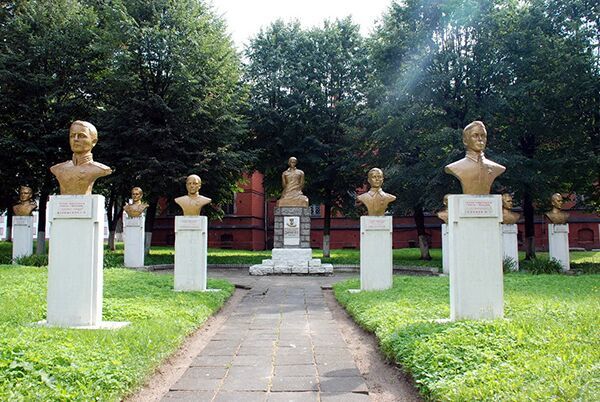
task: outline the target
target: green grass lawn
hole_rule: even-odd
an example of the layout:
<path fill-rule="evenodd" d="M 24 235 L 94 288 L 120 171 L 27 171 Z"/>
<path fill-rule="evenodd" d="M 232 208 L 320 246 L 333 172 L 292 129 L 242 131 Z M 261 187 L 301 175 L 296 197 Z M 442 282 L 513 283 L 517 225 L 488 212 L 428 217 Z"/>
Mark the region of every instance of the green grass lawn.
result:
<path fill-rule="evenodd" d="M 45 319 L 47 270 L 43 268 L 0 265 L 0 369 L 0 400 L 15 401 L 82 400 L 119 400 L 137 389 L 161 362 L 178 348 L 186 336 L 197 328 L 225 302 L 235 289 L 227 281 L 209 280 L 210 287 L 223 289 L 216 293 L 174 292 L 172 288 L 173 277 L 121 269 L 105 269 L 103 319 L 109 321 L 130 321 L 132 325 L 117 331 L 98 330 L 94 331 L 31 326 L 32 323 Z"/>
<path fill-rule="evenodd" d="M 449 317 L 449 293 L 447 277 L 394 277 L 394 288 L 387 291 L 350 294 L 346 289 L 359 287 L 359 280 L 352 280 L 336 284 L 334 290 L 336 297 L 360 325 L 376 335 L 386 356 L 400 364 L 411 373 L 422 393 L 433 400 L 454 401 L 493 400 L 522 401 L 600 401 L 600 275 L 567 276 L 563 275 L 532 275 L 516 273 L 505 275 L 505 320 L 483 321 L 464 321 L 441 324 L 432 320 Z"/>

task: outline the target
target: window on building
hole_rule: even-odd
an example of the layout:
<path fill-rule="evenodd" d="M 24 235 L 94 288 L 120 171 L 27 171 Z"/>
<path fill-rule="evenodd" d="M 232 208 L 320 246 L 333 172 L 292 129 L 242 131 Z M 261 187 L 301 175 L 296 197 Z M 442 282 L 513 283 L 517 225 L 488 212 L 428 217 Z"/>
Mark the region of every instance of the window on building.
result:
<path fill-rule="evenodd" d="M 231 203 L 223 204 L 221 207 L 225 214 L 226 215 L 235 215 L 236 213 L 236 193 L 234 193 L 233 200 L 233 202 Z"/>
<path fill-rule="evenodd" d="M 310 216 L 313 217 L 321 217 L 321 205 L 319 204 L 312 204 L 314 205 L 310 205 Z"/>

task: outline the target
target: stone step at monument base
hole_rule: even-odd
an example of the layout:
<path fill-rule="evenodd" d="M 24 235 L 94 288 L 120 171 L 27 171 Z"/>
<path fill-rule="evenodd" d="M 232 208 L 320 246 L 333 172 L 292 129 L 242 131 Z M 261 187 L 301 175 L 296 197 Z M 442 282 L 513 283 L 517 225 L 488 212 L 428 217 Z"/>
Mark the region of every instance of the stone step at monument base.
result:
<path fill-rule="evenodd" d="M 272 250 L 272 259 L 263 260 L 261 264 L 251 266 L 248 274 L 257 276 L 268 275 L 300 274 L 309 275 L 331 275 L 333 272 L 333 264 L 322 264 L 320 259 L 312 259 L 312 249 L 308 248 L 276 248 Z"/>

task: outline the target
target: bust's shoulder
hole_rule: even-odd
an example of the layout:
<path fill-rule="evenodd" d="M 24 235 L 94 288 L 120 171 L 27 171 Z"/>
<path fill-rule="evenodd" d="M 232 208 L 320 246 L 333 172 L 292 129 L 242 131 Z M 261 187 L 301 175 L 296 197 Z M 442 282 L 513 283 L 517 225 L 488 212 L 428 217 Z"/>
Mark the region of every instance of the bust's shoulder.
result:
<path fill-rule="evenodd" d="M 201 195 L 199 195 L 199 197 L 202 202 L 207 204 L 212 202 L 212 199 Z"/>
<path fill-rule="evenodd" d="M 108 166 L 103 164 L 102 163 L 93 161 L 93 162 L 90 163 L 90 166 L 92 166 L 101 172 L 107 175 L 112 173 L 112 169 Z"/>
<path fill-rule="evenodd" d="M 495 170 L 498 170 L 503 171 L 507 169 L 504 166 L 497 163 L 486 158 L 485 160 L 485 164 L 489 166 Z"/>
<path fill-rule="evenodd" d="M 188 200 L 189 198 L 190 197 L 186 195 L 175 198 L 174 201 L 178 204 L 179 204 Z"/>
<path fill-rule="evenodd" d="M 445 166 L 445 171 L 448 172 L 453 172 L 459 169 L 464 168 L 467 163 L 468 165 L 469 159 L 465 157 L 464 158 L 449 164 Z"/>
<path fill-rule="evenodd" d="M 72 161 L 68 160 L 69 161 L 62 162 L 54 165 L 50 167 L 50 171 L 54 173 L 55 172 L 57 172 L 65 168 L 69 167 L 69 165 L 72 165 Z"/>

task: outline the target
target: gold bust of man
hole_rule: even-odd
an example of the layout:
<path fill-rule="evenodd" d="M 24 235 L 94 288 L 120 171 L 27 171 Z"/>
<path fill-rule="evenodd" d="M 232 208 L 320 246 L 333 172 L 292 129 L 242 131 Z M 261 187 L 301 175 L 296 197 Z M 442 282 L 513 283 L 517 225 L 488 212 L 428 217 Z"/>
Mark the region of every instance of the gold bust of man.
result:
<path fill-rule="evenodd" d="M 440 219 L 446 224 L 448 223 L 448 198 L 449 194 L 445 194 L 443 198 L 443 203 L 444 207 L 439 211 L 438 211 L 436 215 Z"/>
<path fill-rule="evenodd" d="M 559 193 L 554 193 L 551 198 L 552 210 L 545 214 L 548 219 L 554 224 L 566 224 L 568 220 L 569 213 L 562 211 L 563 199 L 562 195 Z"/>
<path fill-rule="evenodd" d="M 37 204 L 32 198 L 33 194 L 32 189 L 28 186 L 20 186 L 19 193 L 19 203 L 13 206 L 13 212 L 15 216 L 31 216 L 33 211 L 37 208 Z"/>
<path fill-rule="evenodd" d="M 308 207 L 308 199 L 302 192 L 304 185 L 304 172 L 296 167 L 297 165 L 297 158 L 291 156 L 288 161 L 288 169 L 282 173 L 282 184 L 283 190 L 280 198 L 275 205 L 278 207 L 293 206 Z"/>
<path fill-rule="evenodd" d="M 142 215 L 148 207 L 148 204 L 142 202 L 143 192 L 140 187 L 134 187 L 131 191 L 132 204 L 126 204 L 123 208 L 124 210 L 130 218 L 138 217 Z"/>
<path fill-rule="evenodd" d="M 57 164 L 50 168 L 51 172 L 57 179 L 59 183 L 61 195 L 91 195 L 93 184 L 97 178 L 109 175 L 113 172 L 109 167 L 103 164 L 93 161 L 91 150 L 96 145 L 98 137 L 96 128 L 90 123 L 78 120 L 72 123 L 69 130 L 69 137 L 70 147 L 73 153 L 72 160 Z"/>
<path fill-rule="evenodd" d="M 396 200 L 396 196 L 384 192 L 381 188 L 384 180 L 384 176 L 382 170 L 378 168 L 372 168 L 368 173 L 368 181 L 371 187 L 369 191 L 362 194 L 357 197 L 358 201 L 365 205 L 367 208 L 369 216 L 383 216 L 387 208 L 388 204 Z"/>
<path fill-rule="evenodd" d="M 513 205 L 513 200 L 512 195 L 508 193 L 504 193 L 502 196 L 503 215 L 503 219 L 502 224 L 516 224 L 520 218 L 520 214 L 512 211 Z"/>
<path fill-rule="evenodd" d="M 186 186 L 188 193 L 187 195 L 176 198 L 175 202 L 182 208 L 184 216 L 196 216 L 200 215 L 202 207 L 208 204 L 212 201 L 211 199 L 200 195 L 199 191 L 201 187 L 201 180 L 198 175 L 192 174 L 186 178 Z"/>
<path fill-rule="evenodd" d="M 463 194 L 471 194 L 482 195 L 489 194 L 493 181 L 507 169 L 503 166 L 498 164 L 485 158 L 484 151 L 487 141 L 487 132 L 484 124 L 480 121 L 474 121 L 465 127 L 463 131 L 463 143 L 466 149 L 466 154 L 464 158 L 460 160 L 450 164 L 445 167 L 445 172 L 458 178 L 462 187 Z"/>

